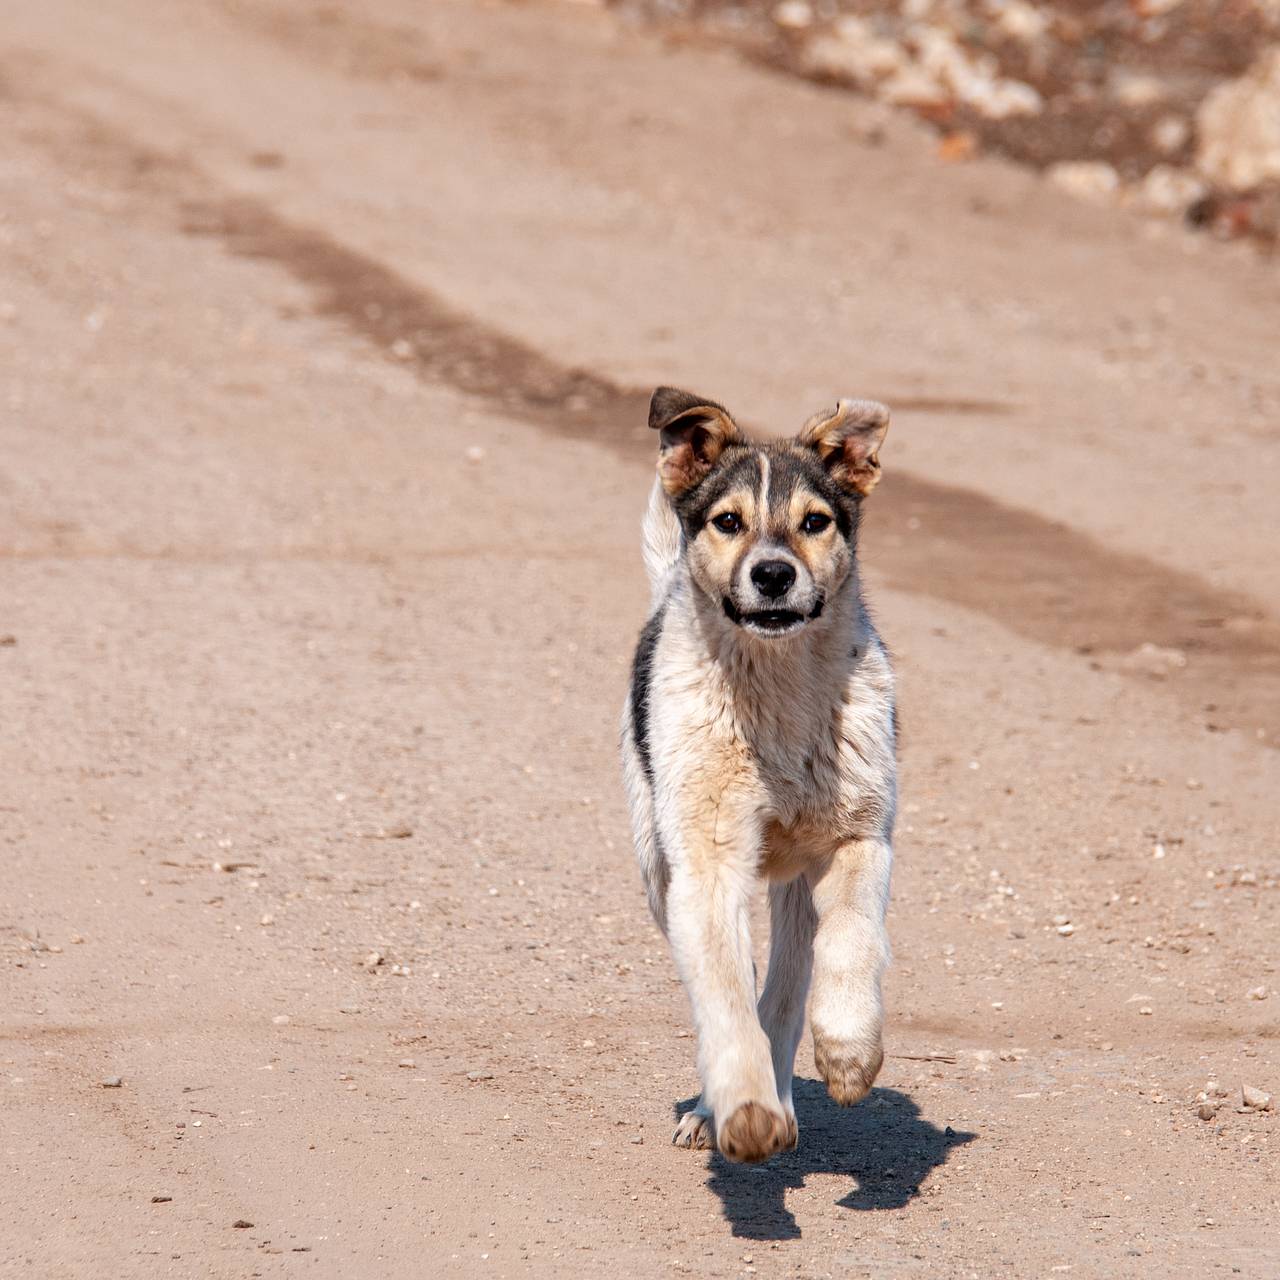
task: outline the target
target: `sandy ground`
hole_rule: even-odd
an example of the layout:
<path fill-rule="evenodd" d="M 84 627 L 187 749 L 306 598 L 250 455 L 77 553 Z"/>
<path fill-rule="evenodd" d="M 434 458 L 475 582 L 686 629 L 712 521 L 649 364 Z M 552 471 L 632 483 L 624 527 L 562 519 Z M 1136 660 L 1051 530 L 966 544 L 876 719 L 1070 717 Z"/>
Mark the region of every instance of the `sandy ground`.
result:
<path fill-rule="evenodd" d="M 1057 201 L 1029 176 L 994 162 L 944 169 L 914 125 L 866 144 L 858 102 L 702 51 L 673 50 L 584 6 L 376 3 L 351 12 L 300 3 L 46 4 L 10 10 L 0 37 L 0 414 L 0 840 L 0 1274 L 33 1277 L 813 1276 L 1268 1276 L 1280 1271 L 1277 1114 L 1235 1110 L 1242 1082 L 1280 1094 L 1280 556 L 1280 374 L 1275 263 Z M 696 1091 L 686 1003 L 632 867 L 613 746 L 630 647 L 646 606 L 636 530 L 650 471 L 642 392 L 655 381 L 686 382 L 779 431 L 838 393 L 877 395 L 898 408 L 863 550 L 882 627 L 899 658 L 905 728 L 887 1063 L 875 1093 L 849 1112 L 827 1102 L 801 1045 L 800 1150 L 755 1170 L 668 1145 L 672 1116 Z M 1193 1101 L 1210 1077 L 1232 1093 L 1208 1122 Z"/>

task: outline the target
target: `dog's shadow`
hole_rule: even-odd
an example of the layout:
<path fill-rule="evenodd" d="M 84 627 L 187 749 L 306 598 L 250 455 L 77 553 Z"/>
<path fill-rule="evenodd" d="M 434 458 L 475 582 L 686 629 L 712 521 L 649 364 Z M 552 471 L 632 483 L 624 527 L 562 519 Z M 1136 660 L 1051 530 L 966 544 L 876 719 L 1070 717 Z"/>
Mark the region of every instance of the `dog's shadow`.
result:
<path fill-rule="evenodd" d="M 717 1194 L 735 1237 L 763 1240 L 799 1239 L 802 1231 L 785 1204 L 786 1189 L 802 1187 L 811 1173 L 833 1174 L 853 1180 L 853 1185 L 837 1204 L 852 1210 L 881 1210 L 901 1208 L 917 1195 L 930 1172 L 945 1163 L 952 1148 L 972 1141 L 976 1134 L 936 1126 L 923 1119 L 914 1100 L 896 1089 L 876 1088 L 854 1108 L 844 1108 L 831 1101 L 821 1081 L 795 1079 L 794 1098 L 800 1134 L 799 1148 L 757 1166 L 733 1165 L 717 1152 L 710 1157 L 708 1186 Z M 696 1097 L 676 1104 L 677 1117 L 694 1107 Z"/>

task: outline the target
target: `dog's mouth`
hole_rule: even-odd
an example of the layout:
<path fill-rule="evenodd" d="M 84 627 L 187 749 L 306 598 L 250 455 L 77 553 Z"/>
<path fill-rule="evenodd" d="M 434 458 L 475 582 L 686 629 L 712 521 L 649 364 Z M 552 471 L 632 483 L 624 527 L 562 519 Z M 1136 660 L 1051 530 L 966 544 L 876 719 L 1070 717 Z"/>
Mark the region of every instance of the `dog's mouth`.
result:
<path fill-rule="evenodd" d="M 722 606 L 727 617 L 736 624 L 758 634 L 775 637 L 793 633 L 821 615 L 825 602 L 820 598 L 807 615 L 798 611 L 780 608 L 749 611 L 740 611 L 729 598 L 725 596 Z"/>

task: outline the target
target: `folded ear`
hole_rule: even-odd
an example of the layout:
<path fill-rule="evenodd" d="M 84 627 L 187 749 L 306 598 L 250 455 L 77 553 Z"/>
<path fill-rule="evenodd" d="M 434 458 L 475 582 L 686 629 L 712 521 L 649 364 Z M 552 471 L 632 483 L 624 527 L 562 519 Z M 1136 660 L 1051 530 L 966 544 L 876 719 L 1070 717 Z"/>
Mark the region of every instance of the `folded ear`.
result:
<path fill-rule="evenodd" d="M 649 427 L 660 432 L 659 476 L 666 492 L 673 497 L 690 489 L 709 473 L 725 446 L 732 443 L 743 443 L 744 439 L 729 413 L 719 404 L 688 392 L 668 387 L 659 387 L 652 395 L 649 413 Z"/>
<path fill-rule="evenodd" d="M 885 405 L 871 400 L 840 400 L 833 411 L 823 411 L 810 418 L 799 433 L 798 443 L 815 449 L 833 478 L 843 487 L 862 496 L 869 494 L 880 478 L 878 451 L 888 430 L 890 413 Z"/>

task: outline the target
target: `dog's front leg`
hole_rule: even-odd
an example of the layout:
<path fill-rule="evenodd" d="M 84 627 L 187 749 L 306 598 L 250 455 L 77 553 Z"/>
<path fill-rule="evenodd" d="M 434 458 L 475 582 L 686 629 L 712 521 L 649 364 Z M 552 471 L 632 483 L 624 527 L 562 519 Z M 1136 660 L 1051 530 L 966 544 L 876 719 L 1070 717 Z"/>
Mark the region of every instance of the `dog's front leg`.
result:
<path fill-rule="evenodd" d="M 754 972 L 749 932 L 748 899 L 755 880 L 762 831 L 753 805 L 722 796 L 719 801 L 680 805 L 682 819 L 662 834 L 672 866 L 667 899 L 668 934 L 679 970 L 689 995 L 698 1035 L 698 1056 L 703 1092 L 693 1123 L 713 1115 L 716 1146 L 731 1160 L 756 1162 L 795 1144 L 796 1127 L 779 1100 L 769 1042 L 757 1016 Z"/>
<path fill-rule="evenodd" d="M 887 838 L 864 838 L 843 843 L 832 858 L 810 876 L 817 919 L 812 986 L 811 1022 L 815 1062 L 832 1098 L 845 1106 L 855 1103 L 869 1091 L 883 1062 L 881 980 L 890 955 L 884 921 L 888 897 L 892 850 Z"/>

